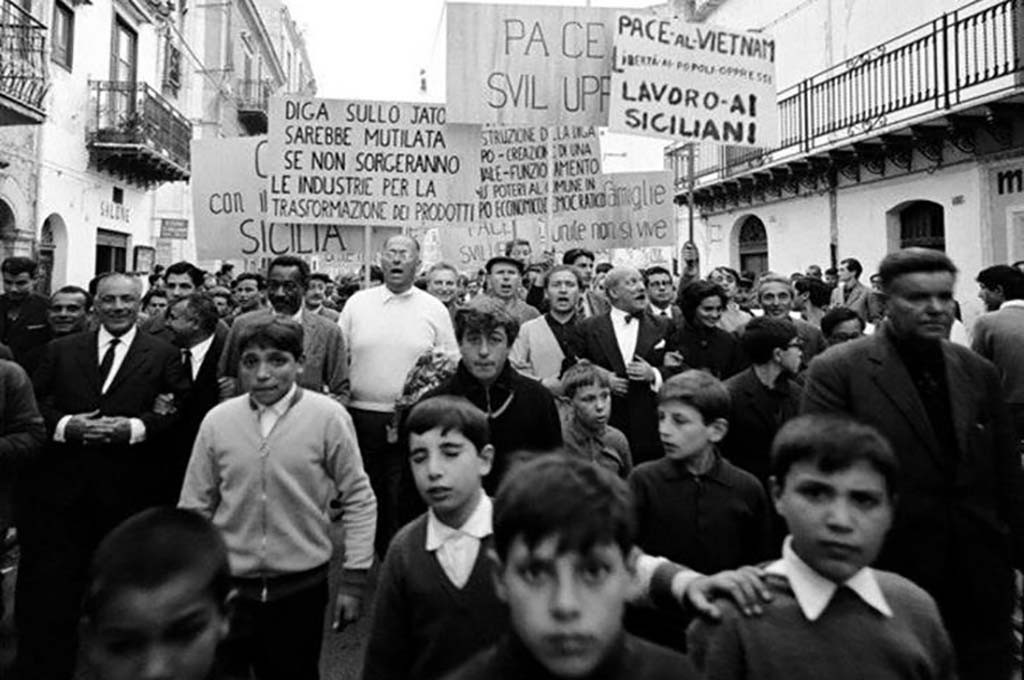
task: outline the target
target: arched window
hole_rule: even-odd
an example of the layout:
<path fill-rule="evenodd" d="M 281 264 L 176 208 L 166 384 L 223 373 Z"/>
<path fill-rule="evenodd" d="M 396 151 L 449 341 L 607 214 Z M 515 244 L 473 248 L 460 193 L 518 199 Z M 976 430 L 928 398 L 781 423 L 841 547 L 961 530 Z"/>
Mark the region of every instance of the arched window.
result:
<path fill-rule="evenodd" d="M 768 271 L 768 242 L 766 230 L 762 221 L 754 215 L 748 217 L 740 224 L 738 240 L 739 252 L 739 268 L 741 272 L 751 272 L 758 275 Z"/>
<path fill-rule="evenodd" d="M 915 201 L 902 209 L 899 214 L 900 234 L 899 248 L 916 247 L 922 247 L 945 251 L 944 227 L 944 211 L 942 205 L 929 201 Z"/>

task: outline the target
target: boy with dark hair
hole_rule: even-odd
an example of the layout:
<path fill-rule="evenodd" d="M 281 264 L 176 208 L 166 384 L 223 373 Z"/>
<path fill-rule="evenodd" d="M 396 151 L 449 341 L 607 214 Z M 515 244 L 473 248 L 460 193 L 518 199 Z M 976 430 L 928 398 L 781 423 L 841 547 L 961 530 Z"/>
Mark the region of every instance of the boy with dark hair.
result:
<path fill-rule="evenodd" d="M 96 680 L 135 680 L 158 677 L 173 680 L 213 680 L 218 648 L 228 634 L 231 582 L 226 545 L 215 527 L 201 516 L 185 510 L 162 507 L 148 509 L 126 520 L 105 537 L 94 554 L 83 602 L 82 632 L 87 662 Z"/>
<path fill-rule="evenodd" d="M 562 377 L 562 392 L 569 401 L 572 409 L 562 428 L 565 452 L 569 455 L 607 468 L 622 478 L 626 478 L 632 470 L 632 458 L 628 441 L 622 432 L 608 423 L 611 411 L 611 385 L 608 372 L 586 360 L 581 360 L 566 371 Z"/>
<path fill-rule="evenodd" d="M 4 292 L 0 297 L 0 342 L 11 350 L 15 360 L 29 375 L 33 375 L 42 358 L 43 348 L 52 337 L 47 320 L 48 299 L 36 292 L 38 263 L 29 257 L 13 256 L 4 259 L 0 266 L 0 275 L 2 279 Z"/>
<path fill-rule="evenodd" d="M 247 677 L 251 670 L 259 680 L 285 678 L 317 680 L 324 613 L 328 598 L 327 571 L 333 550 L 327 524 L 332 498 L 340 504 L 344 538 L 344 571 L 334 613 L 335 630 L 359 617 L 363 587 L 372 561 L 376 502 L 363 466 L 351 417 L 343 406 L 326 395 L 299 387 L 296 382 L 303 360 L 303 329 L 291 319 L 274 318 L 248 325 L 238 338 L 239 358 L 238 375 L 245 393 L 213 407 L 201 424 L 185 476 L 179 506 L 197 511 L 212 519 L 227 541 L 238 600 L 235 619 L 237 629 L 225 658 L 231 672 Z"/>
<path fill-rule="evenodd" d="M 691 656 L 709 680 L 750 678 L 798 680 L 873 678 L 955 679 L 955 657 L 935 603 L 924 590 L 897 574 L 869 568 L 880 552 L 891 523 L 897 488 L 898 461 L 887 441 L 873 428 L 845 416 L 819 415 L 796 418 L 781 428 L 772 448 L 772 484 L 775 506 L 790 528 L 781 559 L 767 566 L 768 584 L 775 596 L 758 620 L 745 620 L 728 604 L 720 624 L 698 621 L 690 631 Z"/>
<path fill-rule="evenodd" d="M 855 311 L 847 307 L 837 307 L 830 310 L 822 317 L 820 327 L 829 345 L 832 346 L 860 338 L 865 334 L 866 328 L 865 320 Z"/>
<path fill-rule="evenodd" d="M 447 678 L 451 680 L 495 680 L 563 678 L 647 680 L 657 678 L 680 680 L 696 677 L 686 658 L 626 634 L 621 620 L 635 574 L 638 554 L 633 542 L 635 523 L 627 486 L 610 472 L 598 466 L 562 456 L 546 456 L 523 465 L 504 482 L 494 503 L 492 557 L 495 563 L 494 582 L 498 597 L 508 605 L 510 631 L 497 645 L 481 652 Z"/>
<path fill-rule="evenodd" d="M 237 306 L 239 315 L 262 308 L 265 303 L 266 281 L 261 274 L 253 272 L 244 272 L 232 281 L 232 293 Z"/>
<path fill-rule="evenodd" d="M 658 393 L 659 434 L 665 453 L 664 458 L 639 465 L 629 477 L 637 514 L 637 545 L 647 553 L 662 556 L 705 573 L 711 573 L 755 563 L 769 555 L 770 512 L 764 490 L 756 478 L 722 458 L 716 446 L 728 432 L 731 402 L 728 391 L 720 381 L 705 371 L 689 370 L 667 380 Z M 681 618 L 643 612 L 631 612 L 630 628 L 656 642 L 680 648 L 685 640 Z"/>
<path fill-rule="evenodd" d="M 503 304 L 487 296 L 482 296 L 455 312 L 455 332 L 461 355 L 461 359 L 454 375 L 425 396 L 448 394 L 464 397 L 486 413 L 491 431 L 491 442 L 495 449 L 493 470 L 484 487 L 490 491 L 496 488 L 515 454 L 535 455 L 555 450 L 562 444 L 561 425 L 554 399 L 548 389 L 539 382 L 521 375 L 513 369 L 508 359 L 511 348 L 518 331 L 518 324 Z"/>

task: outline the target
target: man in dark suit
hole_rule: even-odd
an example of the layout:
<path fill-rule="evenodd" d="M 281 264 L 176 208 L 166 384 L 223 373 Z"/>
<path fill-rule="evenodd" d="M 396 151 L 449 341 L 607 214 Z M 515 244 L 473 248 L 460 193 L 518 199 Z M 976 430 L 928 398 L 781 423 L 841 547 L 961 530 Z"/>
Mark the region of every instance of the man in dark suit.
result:
<path fill-rule="evenodd" d="M 172 456 L 165 457 L 168 468 L 160 475 L 162 489 L 161 498 L 164 503 L 177 504 L 185 471 L 199 426 L 208 411 L 218 404 L 222 396 L 233 394 L 233 381 L 229 378 L 217 378 L 217 365 L 226 343 L 227 331 L 218 323 L 219 313 L 213 296 L 208 293 L 194 293 L 172 303 L 167 310 L 167 325 L 173 332 L 187 379 L 192 383 L 189 398 L 182 404 L 167 404 L 171 408 L 177 408 L 180 412 L 179 424 L 173 434 Z"/>
<path fill-rule="evenodd" d="M 49 305 L 47 298 L 35 293 L 37 263 L 28 257 L 8 257 L 0 265 L 4 288 L 4 293 L 0 297 L 0 342 L 11 348 L 16 362 L 22 366 L 29 375 L 33 374 L 41 358 L 43 348 L 52 336 L 47 321 L 47 312 Z"/>
<path fill-rule="evenodd" d="M 618 267 L 608 272 L 605 285 L 611 308 L 610 312 L 581 321 L 570 335 L 571 357 L 588 360 L 611 372 L 612 400 L 611 425 L 623 431 L 629 440 L 635 463 L 660 458 L 662 454 L 658 432 L 656 397 L 662 382 L 660 368 L 664 361 L 667 338 L 672 329 L 669 321 L 646 314 L 648 302 L 643 279 L 639 271 L 628 267 Z"/>
<path fill-rule="evenodd" d="M 238 341 L 248 328 L 275 315 L 291 318 L 303 326 L 303 370 L 297 382 L 301 387 L 322 393 L 327 393 L 339 399 L 347 399 L 349 393 L 348 364 L 341 327 L 323 317 L 302 307 L 310 275 L 309 264 L 301 258 L 289 254 L 275 257 L 268 266 L 267 289 L 271 309 L 262 309 L 237 316 L 232 325 L 218 367 L 218 375 L 236 379 L 239 359 Z"/>
<path fill-rule="evenodd" d="M 592 285 L 595 262 L 595 256 L 593 252 L 584 248 L 574 248 L 567 251 L 563 256 L 562 263 L 576 268 L 580 272 L 581 282 L 580 309 L 577 317 L 581 319 L 600 315 L 608 312 L 610 308 L 607 298 L 602 294 L 594 290 Z"/>
<path fill-rule="evenodd" d="M 675 302 L 675 291 L 671 272 L 663 266 L 656 265 L 644 270 L 644 279 L 649 305 L 648 309 L 652 315 L 662 317 L 671 322 L 673 326 L 680 325 L 682 314 L 681 309 Z"/>
<path fill-rule="evenodd" d="M 125 518 L 158 501 L 156 479 L 167 451 L 167 439 L 178 419 L 174 413 L 159 414 L 153 409 L 159 394 L 171 394 L 182 404 L 189 390 L 177 348 L 136 328 L 142 285 L 126 274 L 110 273 L 98 281 L 95 311 L 99 329 L 59 338 L 48 345 L 33 382 L 50 441 L 44 454 L 19 480 L 16 503 L 21 549 L 16 605 L 19 641 L 15 677 L 35 680 L 70 679 L 75 664 L 79 607 L 91 552 L 104 534 Z"/>
<path fill-rule="evenodd" d="M 944 253 L 913 247 L 890 254 L 882 262 L 879 270 L 888 302 L 888 318 L 874 335 L 833 347 L 811 364 L 802 402 L 804 412 L 836 411 L 848 413 L 878 428 L 889 439 L 901 461 L 903 484 L 892 527 L 877 566 L 908 577 L 934 596 L 958 654 L 959 677 L 966 680 L 1004 680 L 1011 677 L 1014 647 L 1011 622 L 1014 598 L 1014 569 L 1024 567 L 1024 481 L 1015 447 L 1013 427 L 1001 393 L 998 371 L 991 363 L 967 349 L 944 340 L 953 321 L 955 266 Z"/>

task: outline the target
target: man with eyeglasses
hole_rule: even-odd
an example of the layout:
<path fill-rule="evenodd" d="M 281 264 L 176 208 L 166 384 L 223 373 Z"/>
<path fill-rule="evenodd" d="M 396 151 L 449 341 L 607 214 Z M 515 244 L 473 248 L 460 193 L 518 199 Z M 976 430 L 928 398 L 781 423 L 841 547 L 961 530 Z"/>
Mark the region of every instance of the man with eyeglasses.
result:
<path fill-rule="evenodd" d="M 450 314 L 444 304 L 435 297 L 413 285 L 420 263 L 420 245 L 415 239 L 400 234 L 386 240 L 380 255 L 385 284 L 357 292 L 350 297 L 342 310 L 338 323 L 350 353 L 351 399 L 349 405 L 365 467 L 378 501 L 377 533 L 375 543 L 378 554 L 383 555 L 391 538 L 400 526 L 399 501 L 405 457 L 397 445 L 397 431 L 394 419 L 396 401 L 401 396 L 406 377 L 421 355 L 432 350 L 440 350 L 456 356 L 459 351 Z"/>
<path fill-rule="evenodd" d="M 273 259 L 268 267 L 267 294 L 271 309 L 258 309 L 238 316 L 233 323 L 218 365 L 218 375 L 238 380 L 239 340 L 251 326 L 275 316 L 290 318 L 303 327 L 304 362 L 298 384 L 305 389 L 327 394 L 344 403 L 348 396 L 348 366 L 345 341 L 340 329 L 327 319 L 302 307 L 310 275 L 309 264 L 298 256 L 282 255 Z"/>

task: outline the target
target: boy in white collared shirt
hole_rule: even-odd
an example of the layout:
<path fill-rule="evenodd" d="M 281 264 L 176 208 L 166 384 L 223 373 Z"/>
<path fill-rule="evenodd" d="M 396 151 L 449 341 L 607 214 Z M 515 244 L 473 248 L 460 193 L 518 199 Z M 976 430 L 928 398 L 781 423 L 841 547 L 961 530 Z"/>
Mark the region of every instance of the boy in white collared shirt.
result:
<path fill-rule="evenodd" d="M 845 680 L 854 678 L 923 680 L 956 678 L 955 658 L 935 603 L 924 590 L 897 574 L 870 568 L 892 523 L 898 462 L 888 442 L 875 429 L 842 416 L 808 415 L 790 421 L 778 433 L 772 447 L 772 487 L 776 509 L 785 520 L 790 534 L 785 541 L 782 558 L 766 566 L 767 584 L 775 596 L 760 617 L 745 618 L 727 604 L 721 622 L 697 621 L 688 634 L 691 658 L 709 680 L 728 680 L 746 678 L 800 680 Z"/>

